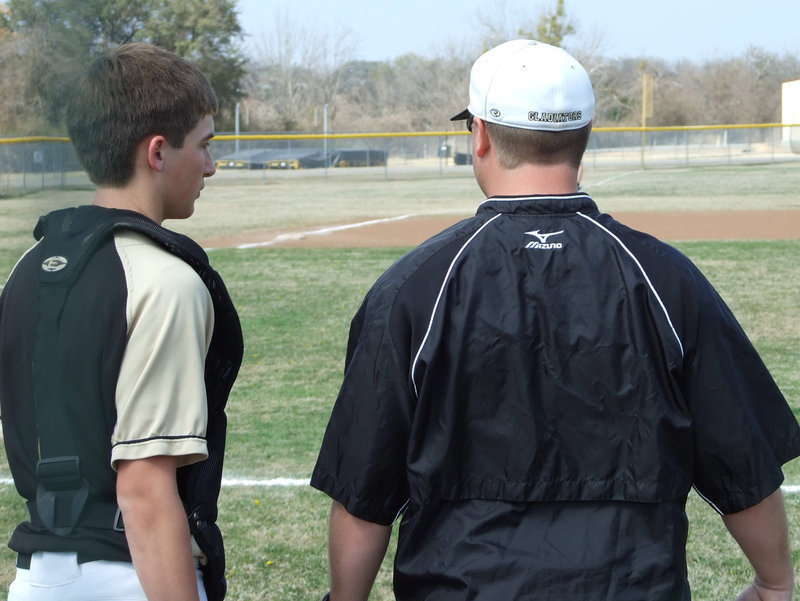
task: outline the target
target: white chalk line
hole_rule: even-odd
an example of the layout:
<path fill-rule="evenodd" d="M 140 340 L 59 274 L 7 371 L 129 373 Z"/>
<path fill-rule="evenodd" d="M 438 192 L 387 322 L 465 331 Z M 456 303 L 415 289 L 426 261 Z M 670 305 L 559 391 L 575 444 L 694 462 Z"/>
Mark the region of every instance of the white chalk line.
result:
<path fill-rule="evenodd" d="M 310 478 L 280 478 L 264 479 L 236 478 L 222 478 L 222 487 L 293 487 L 308 486 L 310 482 Z M 800 493 L 800 485 L 784 485 L 780 487 L 784 494 L 796 494 Z M 12 485 L 14 481 L 10 478 L 4 477 L 0 479 L 0 485 Z"/>
<path fill-rule="evenodd" d="M 600 186 L 620 178 L 630 175 L 643 172 L 640 170 L 635 170 L 633 171 L 624 172 L 620 174 L 606 178 L 597 182 L 591 184 L 590 187 L 595 187 Z"/>
<path fill-rule="evenodd" d="M 310 486 L 310 478 L 301 479 L 293 478 L 254 479 L 240 478 L 222 478 L 222 486 L 227 487 L 289 487 Z"/>
<path fill-rule="evenodd" d="M 366 221 L 299 232 L 281 234 L 269 240 L 258 242 L 238 245 L 234 248 L 241 249 L 247 249 L 271 246 L 283 242 L 301 240 L 310 236 L 323 235 L 339 231 L 364 227 L 385 223 L 408 219 L 415 216 L 409 214 L 393 217 L 377 219 Z"/>
<path fill-rule="evenodd" d="M 268 479 L 230 478 L 222 478 L 222 486 L 227 487 L 246 487 L 250 486 L 255 487 L 291 487 L 308 486 L 310 483 L 310 478 L 305 478 L 301 479 L 295 478 L 285 478 L 283 477 Z M 14 479 L 6 477 L 0 477 L 0 485 L 12 485 Z"/>

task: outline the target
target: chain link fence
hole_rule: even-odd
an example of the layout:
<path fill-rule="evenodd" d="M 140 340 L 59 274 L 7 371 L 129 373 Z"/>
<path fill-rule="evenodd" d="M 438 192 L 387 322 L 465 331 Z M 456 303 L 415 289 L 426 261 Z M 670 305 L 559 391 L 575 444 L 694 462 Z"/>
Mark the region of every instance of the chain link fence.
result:
<path fill-rule="evenodd" d="M 334 169 L 337 175 L 374 173 L 377 178 L 455 176 L 471 177 L 471 146 L 470 136 L 464 131 L 439 132 L 352 134 L 241 134 L 220 134 L 213 140 L 211 149 L 218 170 L 261 170 L 265 179 L 277 171 L 293 171 L 299 176 L 328 174 Z M 584 162 L 584 169 L 623 168 L 654 168 L 715 165 L 738 165 L 800 161 L 800 125 L 767 124 L 763 125 L 701 126 L 674 128 L 597 128 L 593 131 Z M 83 171 L 67 138 L 54 137 L 0 138 L 0 196 L 17 196 L 45 189 L 91 188 L 91 184 Z"/>
<path fill-rule="evenodd" d="M 0 196 L 15 196 L 45 189 L 60 189 L 91 186 L 88 178 L 83 171 L 68 138 L 52 137 L 31 137 L 29 138 L 0 138 Z"/>

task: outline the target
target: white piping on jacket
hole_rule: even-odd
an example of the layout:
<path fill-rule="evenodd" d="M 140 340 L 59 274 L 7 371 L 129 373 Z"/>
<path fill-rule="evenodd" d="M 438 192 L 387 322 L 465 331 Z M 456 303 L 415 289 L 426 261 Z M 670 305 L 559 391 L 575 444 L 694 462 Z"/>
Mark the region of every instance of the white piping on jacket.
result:
<path fill-rule="evenodd" d="M 478 229 L 462 246 L 453 259 L 446 273 L 441 286 L 432 310 L 431 315 L 427 329 L 419 348 L 412 363 L 411 372 L 411 378 L 414 389 L 415 395 L 418 396 L 418 390 L 415 378 L 415 371 L 421 354 L 430 334 L 437 309 L 455 265 L 466 248 L 479 233 L 496 219 L 502 216 L 502 213 L 498 213 Z"/>
<path fill-rule="evenodd" d="M 579 211 L 577 214 L 598 227 L 614 239 L 621 247 L 633 260 L 646 280 L 648 286 L 657 300 L 659 305 L 680 348 L 681 356 L 684 356 L 684 350 L 683 345 L 679 337 L 668 312 L 660 296 L 651 281 L 645 270 L 637 258 L 630 249 L 628 249 L 622 241 L 618 237 L 597 221 Z"/>

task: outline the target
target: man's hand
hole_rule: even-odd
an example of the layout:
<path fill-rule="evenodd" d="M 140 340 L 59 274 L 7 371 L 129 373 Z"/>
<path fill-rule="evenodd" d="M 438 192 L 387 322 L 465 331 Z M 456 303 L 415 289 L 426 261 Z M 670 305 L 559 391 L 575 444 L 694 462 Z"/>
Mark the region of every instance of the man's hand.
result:
<path fill-rule="evenodd" d="M 763 587 L 754 582 L 737 597 L 737 601 L 792 601 L 792 591 L 780 590 L 775 590 Z"/>

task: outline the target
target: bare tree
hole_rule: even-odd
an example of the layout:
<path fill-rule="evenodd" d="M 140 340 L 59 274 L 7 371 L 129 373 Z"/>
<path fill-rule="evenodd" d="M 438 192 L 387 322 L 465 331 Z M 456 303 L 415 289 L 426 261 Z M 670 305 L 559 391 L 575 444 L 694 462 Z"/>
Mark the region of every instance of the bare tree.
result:
<path fill-rule="evenodd" d="M 308 130 L 314 128 L 314 114 L 319 115 L 324 105 L 329 105 L 329 118 L 334 119 L 337 110 L 336 99 L 344 84 L 343 66 L 352 59 L 357 45 L 353 34 L 349 29 L 343 28 L 327 31 L 315 28 L 313 19 L 303 19 L 303 25 L 298 24 L 287 10 L 282 10 L 276 17 L 273 30 L 260 38 L 256 57 L 251 64 L 250 75 L 247 87 L 251 114 L 259 126 L 286 131 Z"/>
<path fill-rule="evenodd" d="M 750 47 L 742 55 L 724 59 L 717 59 L 700 64 L 685 60 L 656 72 L 657 85 L 654 124 L 665 125 L 730 124 L 776 122 L 780 120 L 780 82 L 800 76 L 800 61 L 797 56 L 787 55 L 782 57 L 755 47 Z"/>
<path fill-rule="evenodd" d="M 31 103 L 25 83 L 27 74 L 26 64 L 23 59 L 27 51 L 24 47 L 26 40 L 0 25 L 0 64 L 4 65 L 0 73 L 0 131 L 6 134 L 23 134 L 44 133 L 39 131 L 38 124 L 41 120 Z M 0 4 L 0 12 L 4 8 Z"/>
<path fill-rule="evenodd" d="M 491 5 L 491 9 L 479 9 L 476 16 L 480 38 L 480 52 L 484 52 L 501 43 L 519 37 L 517 32 L 521 29 L 520 22 L 524 22 L 530 18 L 521 17 L 517 14 L 513 14 L 506 0 L 499 0 Z"/>

